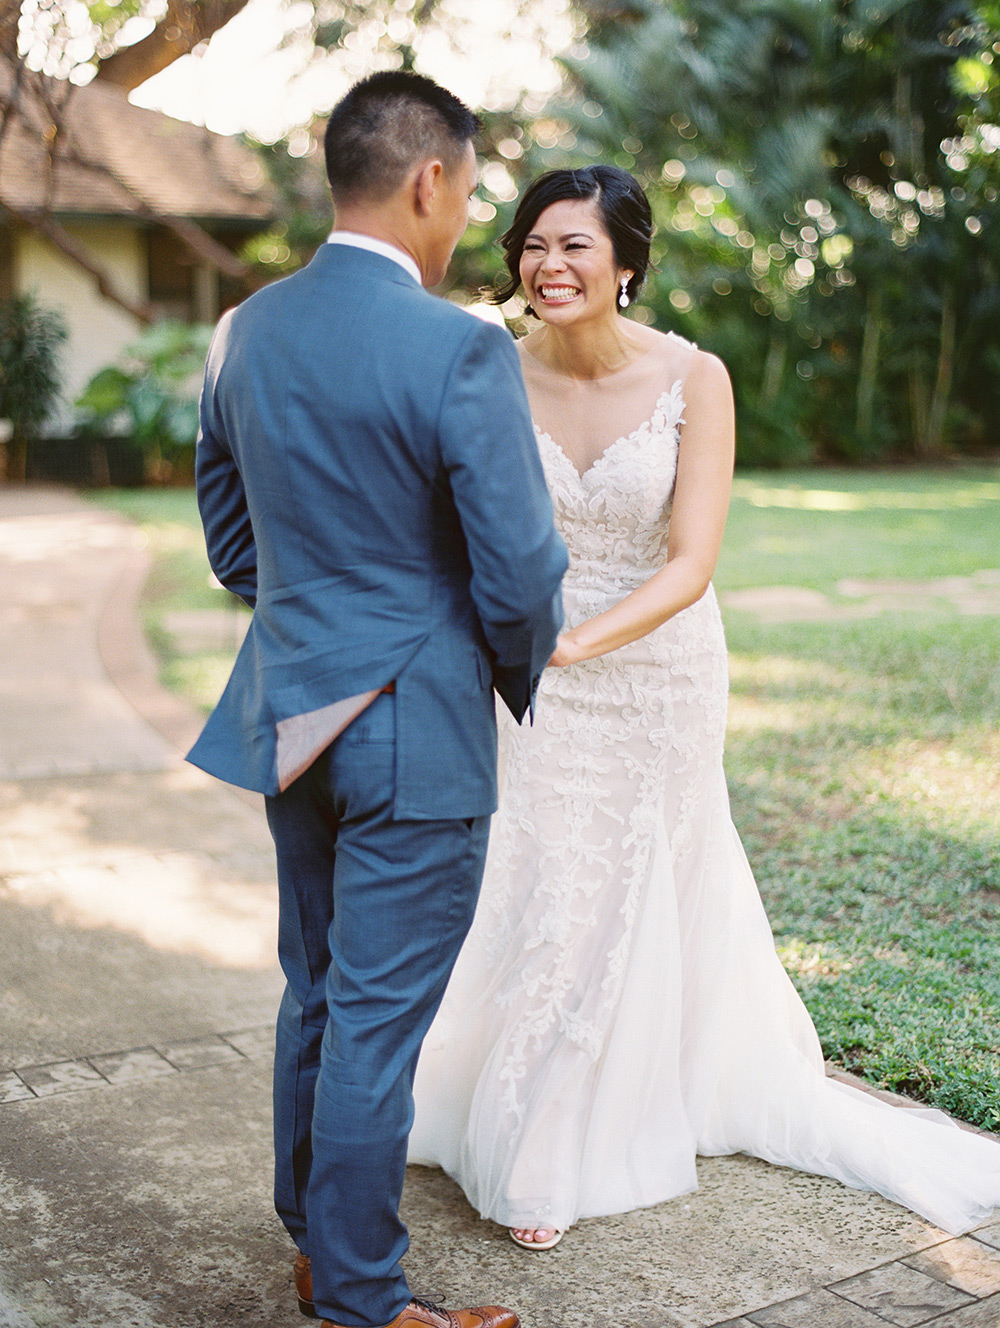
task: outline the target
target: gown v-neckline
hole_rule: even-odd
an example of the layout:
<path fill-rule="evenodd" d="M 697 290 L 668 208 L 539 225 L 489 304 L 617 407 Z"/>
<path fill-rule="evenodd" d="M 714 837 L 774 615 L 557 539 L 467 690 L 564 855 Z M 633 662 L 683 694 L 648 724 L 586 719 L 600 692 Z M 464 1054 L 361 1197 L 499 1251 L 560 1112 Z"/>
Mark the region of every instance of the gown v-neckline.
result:
<path fill-rule="evenodd" d="M 561 459 L 580 482 L 585 481 L 594 472 L 620 447 L 635 440 L 653 426 L 658 416 L 662 414 L 666 404 L 683 385 L 683 380 L 679 378 L 659 395 L 650 414 L 628 433 L 617 437 L 604 448 L 589 465 L 581 471 L 559 442 L 546 430 L 535 422 L 534 427 L 537 437 L 546 439 Z"/>

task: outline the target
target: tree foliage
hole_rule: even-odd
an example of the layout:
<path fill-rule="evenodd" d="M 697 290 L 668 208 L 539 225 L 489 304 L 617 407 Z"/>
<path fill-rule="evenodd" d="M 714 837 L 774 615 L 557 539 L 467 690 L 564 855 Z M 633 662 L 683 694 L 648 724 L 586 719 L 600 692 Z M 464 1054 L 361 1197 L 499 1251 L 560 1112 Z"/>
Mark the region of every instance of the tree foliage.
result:
<path fill-rule="evenodd" d="M 903 454 L 934 457 L 996 443 L 989 430 L 1000 406 L 1000 230 L 996 218 L 1000 173 L 1000 92 L 994 61 L 1000 54 L 998 5 L 904 0 L 686 0 L 628 0 L 607 4 L 590 0 L 587 52 L 564 60 L 574 93 L 557 110 L 566 130 L 559 158 L 612 160 L 637 172 L 649 186 L 659 227 L 657 268 L 647 300 L 658 321 L 678 327 L 722 354 L 732 369 L 742 409 L 744 459 L 778 463 L 822 455 L 853 459 Z"/>
<path fill-rule="evenodd" d="M 639 316 L 673 327 L 721 354 L 733 372 L 741 410 L 741 458 L 781 465 L 817 457 L 856 460 L 905 455 L 931 458 L 995 447 L 1000 400 L 1000 102 L 1000 3 L 990 0 L 575 0 L 582 41 L 562 58 L 567 90 L 555 103 L 487 111 L 481 188 L 452 270 L 453 295 L 492 280 L 501 268 L 496 238 L 510 221 L 519 188 L 542 169 L 600 159 L 634 169 L 649 189 L 658 226 L 654 268 Z M 435 0 L 328 0 L 303 6 L 294 38 L 350 76 L 378 67 L 421 67 L 422 34 L 439 24 L 445 33 L 455 15 Z M 322 238 L 330 217 L 316 124 L 296 130 L 287 142 L 261 147 L 287 203 L 279 226 L 255 240 L 245 256 L 266 275 L 278 275 L 302 262 Z M 125 82 L 123 39 L 140 19 L 152 25 L 145 50 L 163 55 L 167 36 L 190 45 L 241 6 L 240 0 L 87 0 L 96 75 Z M 70 13 L 64 0 L 31 0 L 37 22 Z M 55 23 L 65 50 L 79 60 L 83 46 Z M 0 0 L 0 23 L 29 6 Z"/>
<path fill-rule="evenodd" d="M 0 48 L 10 59 L 25 59 L 29 68 L 55 78 L 77 81 L 86 79 L 85 66 L 92 66 L 95 76 L 130 91 L 209 38 L 247 5 L 247 0 L 0 0 Z"/>

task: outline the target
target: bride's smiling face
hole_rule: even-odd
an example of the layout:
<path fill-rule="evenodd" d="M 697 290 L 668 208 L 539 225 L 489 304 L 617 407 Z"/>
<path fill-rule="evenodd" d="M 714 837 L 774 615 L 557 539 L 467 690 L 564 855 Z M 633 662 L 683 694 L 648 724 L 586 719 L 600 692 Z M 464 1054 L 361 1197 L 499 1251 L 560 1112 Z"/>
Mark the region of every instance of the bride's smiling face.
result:
<path fill-rule="evenodd" d="M 615 311 L 621 276 L 615 257 L 611 238 L 606 229 L 595 200 L 572 200 L 554 202 L 540 214 L 524 242 L 519 265 L 519 272 L 527 299 L 540 319 L 555 326 L 594 316 L 606 317 Z"/>

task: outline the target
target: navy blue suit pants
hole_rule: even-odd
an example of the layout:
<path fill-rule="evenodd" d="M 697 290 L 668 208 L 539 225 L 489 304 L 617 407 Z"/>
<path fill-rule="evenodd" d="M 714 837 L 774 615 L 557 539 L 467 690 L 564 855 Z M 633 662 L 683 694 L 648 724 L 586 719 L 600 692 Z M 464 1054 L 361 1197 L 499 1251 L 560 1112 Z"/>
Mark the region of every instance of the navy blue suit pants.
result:
<path fill-rule="evenodd" d="M 454 963 L 474 915 L 485 858 L 490 819 L 398 821 L 394 819 L 395 696 L 383 693 L 286 792 L 267 799 L 267 815 L 277 854 L 279 889 L 279 957 L 287 983 L 278 1016 L 274 1081 L 275 1199 L 278 1212 L 298 1248 L 311 1257 L 316 1311 L 336 1324 L 375 1328 L 389 1323 L 411 1299 L 400 1261 L 409 1240 L 398 1214 L 413 1110 L 412 1083 L 421 1044 L 440 1003 Z"/>

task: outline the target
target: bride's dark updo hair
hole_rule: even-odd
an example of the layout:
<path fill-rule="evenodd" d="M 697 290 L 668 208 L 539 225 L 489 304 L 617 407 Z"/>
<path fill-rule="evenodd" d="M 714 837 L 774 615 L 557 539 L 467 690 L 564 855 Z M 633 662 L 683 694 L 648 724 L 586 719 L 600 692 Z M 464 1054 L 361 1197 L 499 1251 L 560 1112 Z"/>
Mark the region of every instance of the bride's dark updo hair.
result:
<path fill-rule="evenodd" d="M 519 202 L 512 225 L 501 238 L 509 278 L 488 295 L 491 302 L 502 305 L 513 296 L 521 285 L 519 267 L 524 244 L 541 213 L 554 203 L 567 200 L 594 200 L 611 240 L 617 266 L 634 271 L 626 289 L 630 302 L 636 299 L 648 269 L 652 226 L 651 210 L 647 197 L 637 180 L 625 170 L 608 165 L 596 165 L 577 169 L 558 169 L 543 174 L 529 186 Z"/>

